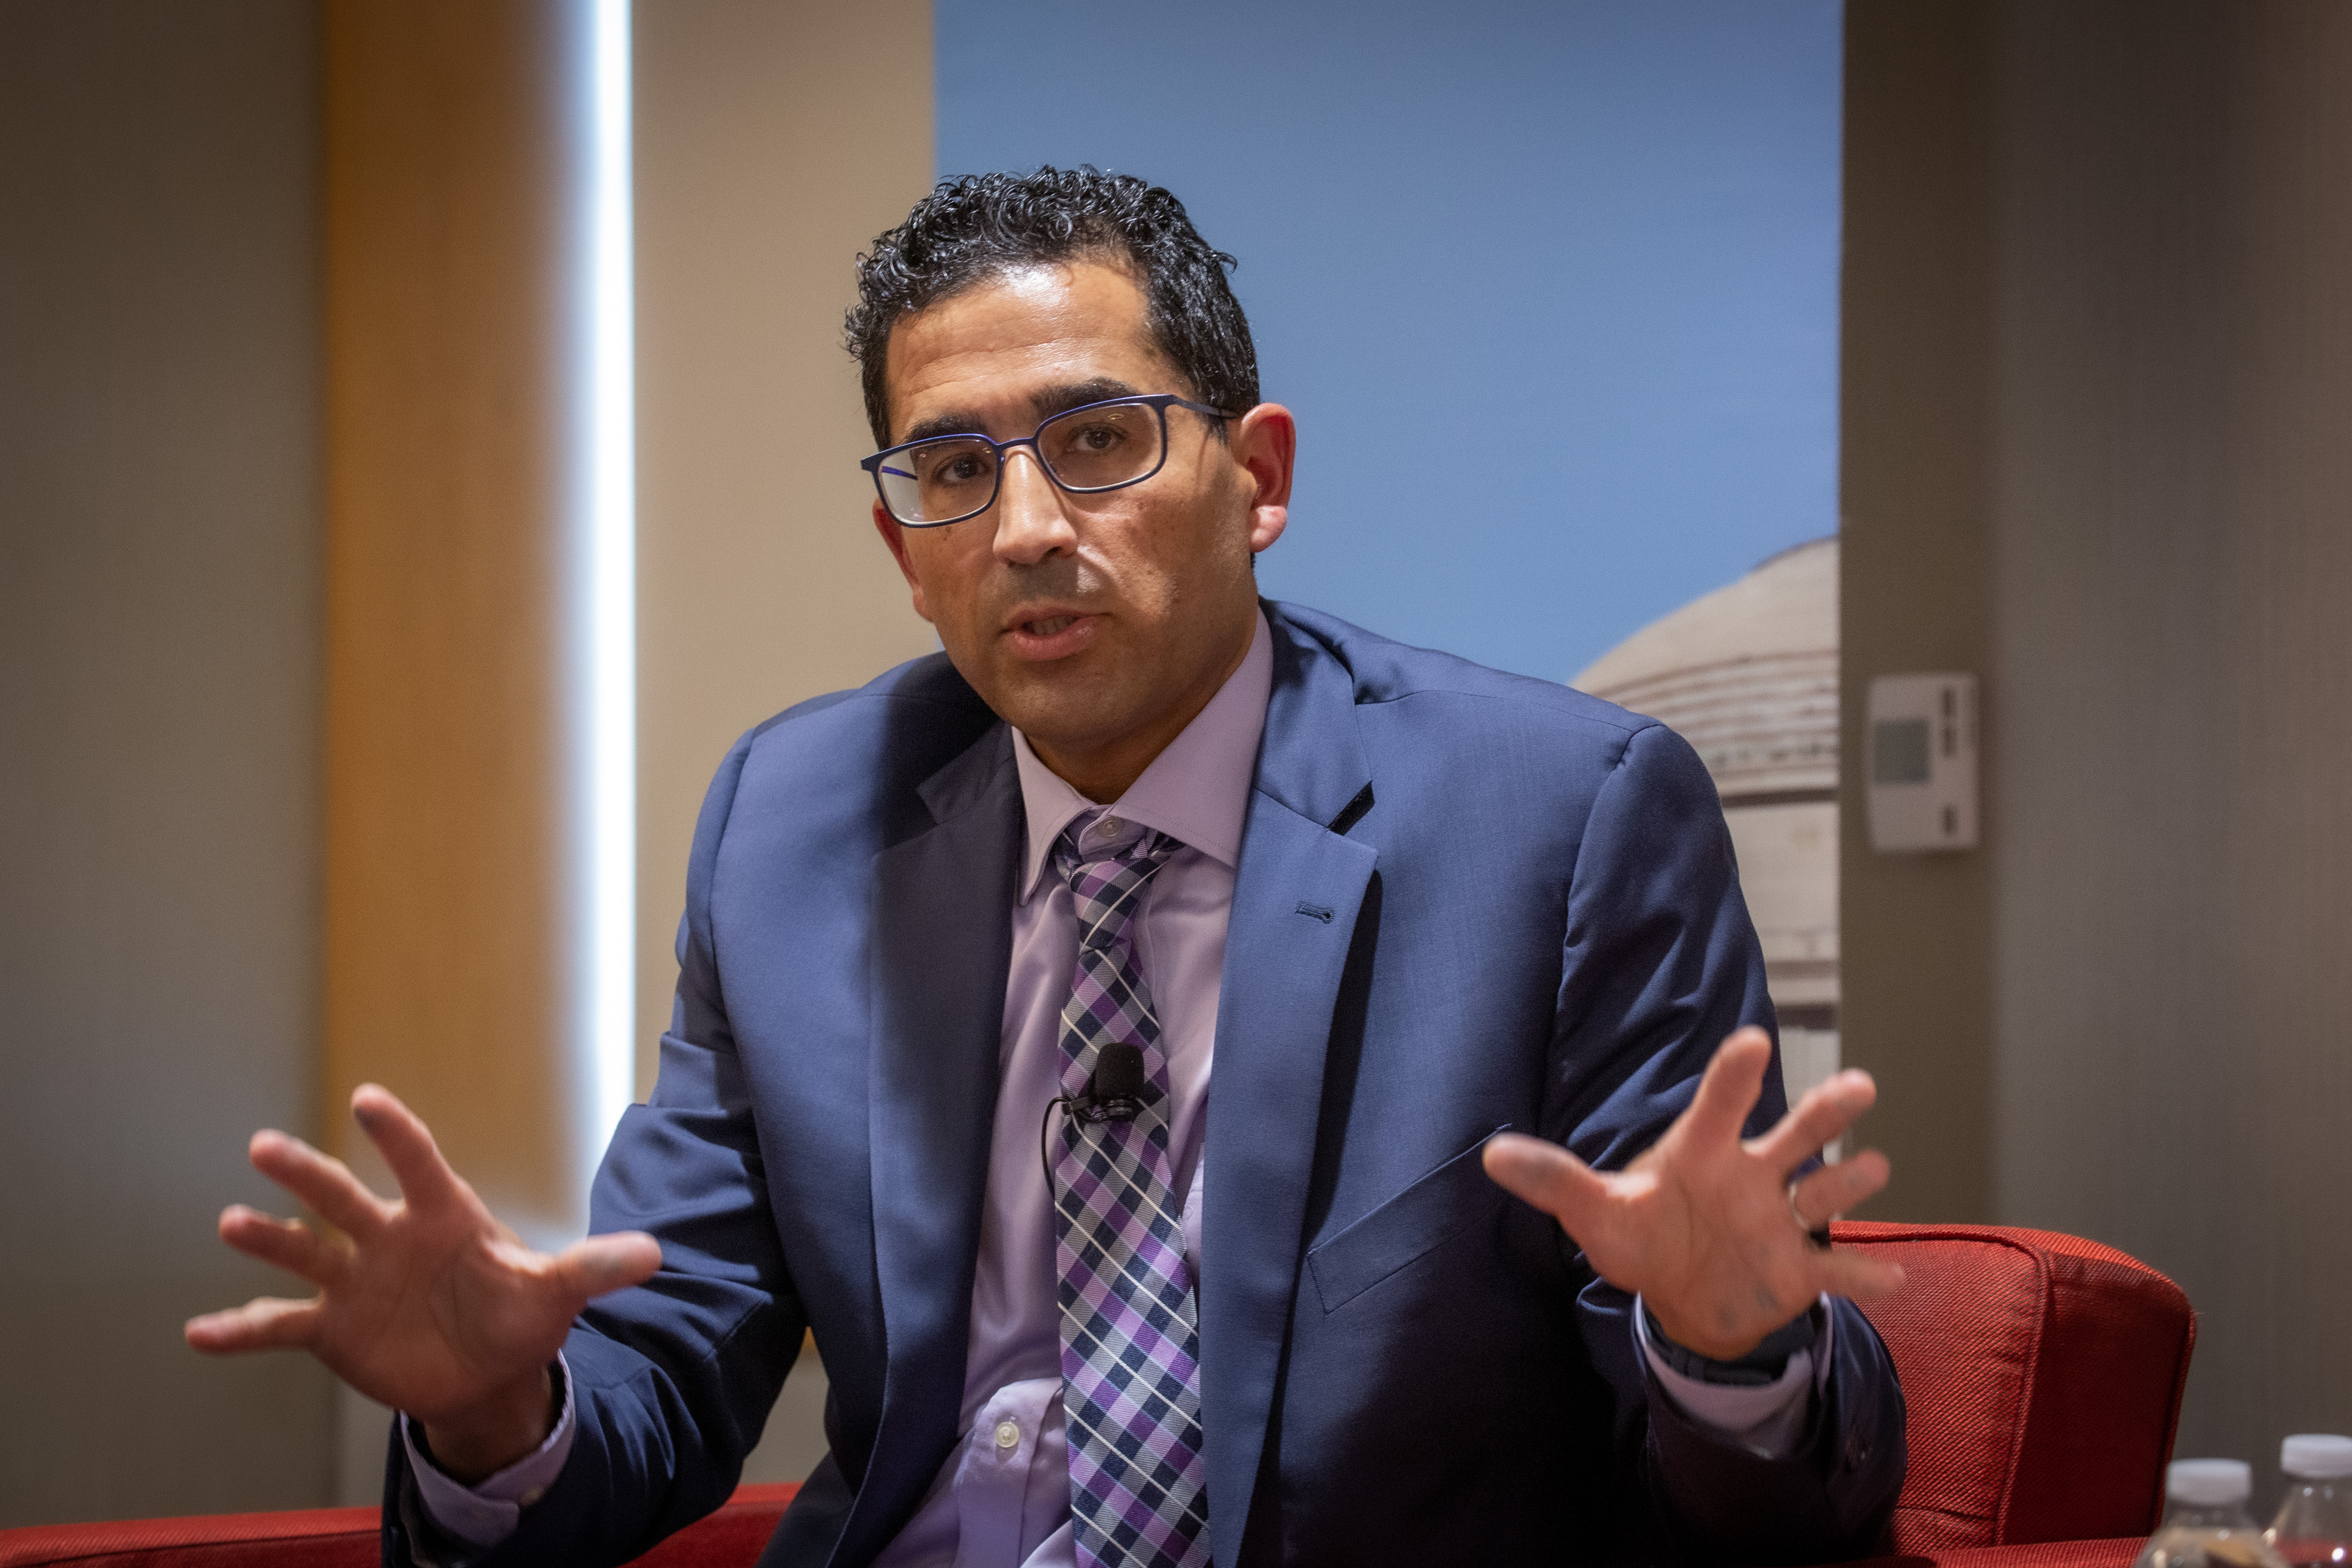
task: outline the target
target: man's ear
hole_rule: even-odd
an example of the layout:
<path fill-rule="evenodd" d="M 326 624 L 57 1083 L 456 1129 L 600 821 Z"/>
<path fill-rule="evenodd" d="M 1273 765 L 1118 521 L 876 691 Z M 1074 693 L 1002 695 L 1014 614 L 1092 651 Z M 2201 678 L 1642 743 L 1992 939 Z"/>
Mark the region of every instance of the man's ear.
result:
<path fill-rule="evenodd" d="M 932 619 L 928 612 L 923 587 L 908 552 L 904 527 L 893 519 L 878 498 L 873 503 L 871 515 L 876 527 L 909 587 L 915 613 L 929 623 Z"/>
<path fill-rule="evenodd" d="M 1285 531 L 1295 466 L 1297 434 L 1295 418 L 1286 406 L 1262 402 L 1234 424 L 1229 435 L 1234 461 L 1248 474 L 1255 488 L 1250 503 L 1250 548 L 1254 555 L 1270 547 Z"/>

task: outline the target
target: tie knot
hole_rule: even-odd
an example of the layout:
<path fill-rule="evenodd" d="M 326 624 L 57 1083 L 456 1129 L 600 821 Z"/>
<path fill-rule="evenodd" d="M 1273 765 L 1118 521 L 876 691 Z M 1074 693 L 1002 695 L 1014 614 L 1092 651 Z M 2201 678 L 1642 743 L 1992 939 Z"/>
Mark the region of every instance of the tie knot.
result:
<path fill-rule="evenodd" d="M 1056 870 L 1071 889 L 1080 923 L 1082 946 L 1094 949 L 1108 947 L 1123 938 L 1150 880 L 1181 845 L 1167 835 L 1107 816 L 1080 817 L 1057 838 L 1054 850 Z"/>

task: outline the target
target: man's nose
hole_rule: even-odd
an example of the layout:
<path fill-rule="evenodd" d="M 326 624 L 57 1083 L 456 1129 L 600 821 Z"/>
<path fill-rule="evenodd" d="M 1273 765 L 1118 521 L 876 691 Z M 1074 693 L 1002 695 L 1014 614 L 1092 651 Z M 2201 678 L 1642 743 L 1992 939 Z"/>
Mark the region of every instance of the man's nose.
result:
<path fill-rule="evenodd" d="M 1063 506 L 1062 496 L 1033 452 L 1024 447 L 1006 453 L 995 508 L 994 554 L 1013 564 L 1032 565 L 1075 548 L 1076 535 Z"/>

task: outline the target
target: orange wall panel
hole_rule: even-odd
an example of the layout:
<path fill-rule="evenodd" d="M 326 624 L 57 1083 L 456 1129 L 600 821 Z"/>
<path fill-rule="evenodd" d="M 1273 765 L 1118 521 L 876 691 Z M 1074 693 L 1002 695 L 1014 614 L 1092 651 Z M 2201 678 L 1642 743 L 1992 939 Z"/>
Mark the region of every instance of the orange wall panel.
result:
<path fill-rule="evenodd" d="M 519 1224 L 562 1224 L 580 1211 L 567 1005 L 562 616 L 569 86 L 574 7 L 549 0 L 332 0 L 324 9 L 327 414 L 324 1037 L 327 1125 L 340 1152 L 370 1160 L 343 1107 L 357 1082 L 383 1081 L 427 1118 L 453 1163 Z"/>

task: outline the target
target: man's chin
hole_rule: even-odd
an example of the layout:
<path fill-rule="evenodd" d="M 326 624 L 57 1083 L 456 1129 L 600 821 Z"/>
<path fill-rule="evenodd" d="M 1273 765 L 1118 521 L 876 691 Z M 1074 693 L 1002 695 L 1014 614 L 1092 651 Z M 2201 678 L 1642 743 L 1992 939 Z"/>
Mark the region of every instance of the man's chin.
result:
<path fill-rule="evenodd" d="M 992 710 L 1045 751 L 1089 752 L 1122 731 L 1118 704 L 1100 679 L 1066 665 L 1025 666 L 1011 673 L 982 694 Z"/>

